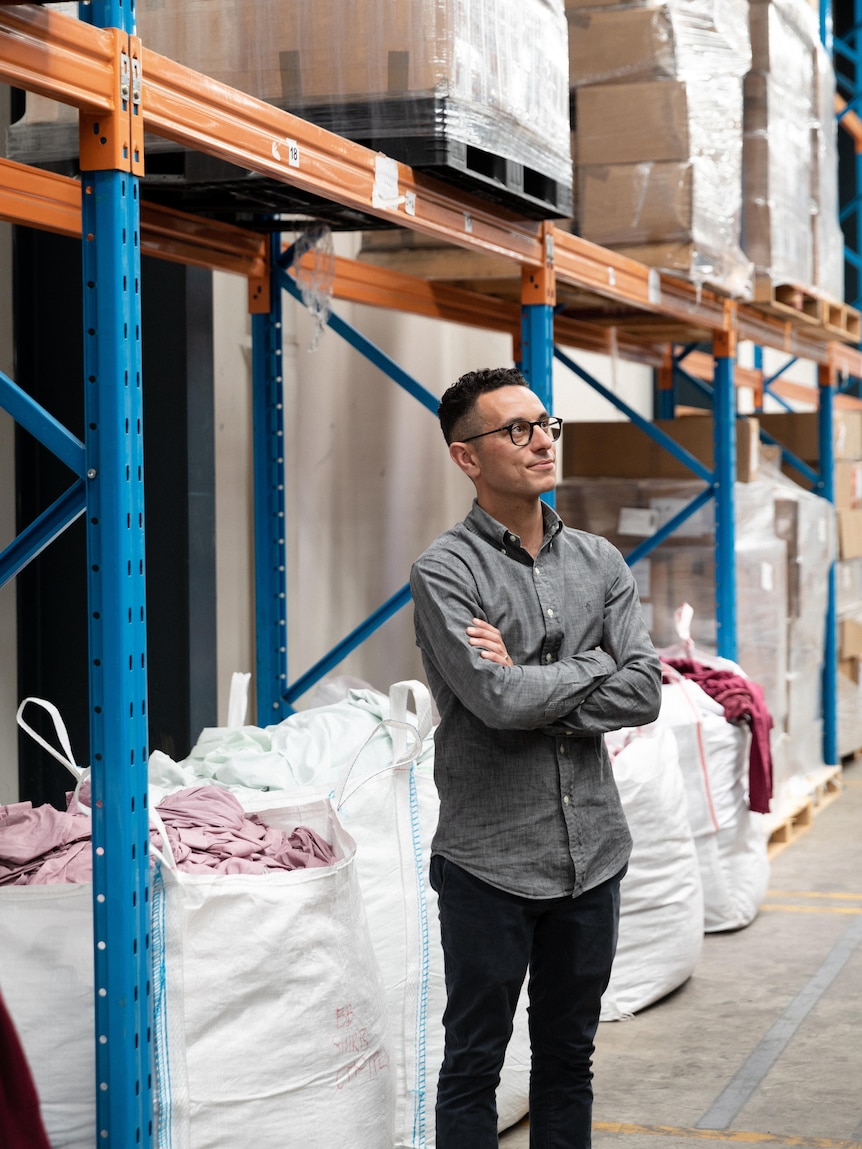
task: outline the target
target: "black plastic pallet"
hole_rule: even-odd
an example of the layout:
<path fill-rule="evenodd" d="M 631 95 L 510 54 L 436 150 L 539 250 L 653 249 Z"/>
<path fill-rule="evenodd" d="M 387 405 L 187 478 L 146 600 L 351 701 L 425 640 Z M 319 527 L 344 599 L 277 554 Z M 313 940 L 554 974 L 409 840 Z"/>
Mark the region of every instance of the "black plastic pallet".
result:
<path fill-rule="evenodd" d="M 455 138 L 448 120 L 467 117 L 474 131 L 485 114 L 489 134 L 500 131 L 493 112 L 474 107 L 466 107 L 445 96 L 387 96 L 379 99 L 293 106 L 290 110 L 325 129 L 436 177 L 512 210 L 522 217 L 534 219 L 571 217 L 573 209 L 573 180 L 561 181 L 546 172 Z"/>

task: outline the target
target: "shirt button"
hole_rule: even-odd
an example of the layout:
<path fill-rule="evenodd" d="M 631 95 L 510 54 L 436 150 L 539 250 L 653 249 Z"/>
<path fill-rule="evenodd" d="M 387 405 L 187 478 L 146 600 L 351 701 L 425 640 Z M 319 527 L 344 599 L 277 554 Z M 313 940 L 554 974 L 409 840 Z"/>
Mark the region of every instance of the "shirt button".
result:
<path fill-rule="evenodd" d="M 501 552 L 505 554 L 506 553 L 506 549 L 505 547 L 501 547 Z"/>
<path fill-rule="evenodd" d="M 554 617 L 554 610 L 550 607 L 547 611 L 548 618 L 549 617 Z"/>
<path fill-rule="evenodd" d="M 510 533 L 508 537 L 509 541 L 514 544 L 518 542 L 518 537 L 513 534 Z"/>
<path fill-rule="evenodd" d="M 551 653 L 546 653 L 545 657 L 545 661 L 547 662 L 551 662 L 553 657 Z"/>
<path fill-rule="evenodd" d="M 563 796 L 563 803 L 568 806 L 570 804 L 570 800 L 569 795 L 568 796 L 567 794 Z"/>
<path fill-rule="evenodd" d="M 559 749 L 560 754 L 564 754 L 567 752 L 567 748 L 565 744 L 560 744 Z"/>

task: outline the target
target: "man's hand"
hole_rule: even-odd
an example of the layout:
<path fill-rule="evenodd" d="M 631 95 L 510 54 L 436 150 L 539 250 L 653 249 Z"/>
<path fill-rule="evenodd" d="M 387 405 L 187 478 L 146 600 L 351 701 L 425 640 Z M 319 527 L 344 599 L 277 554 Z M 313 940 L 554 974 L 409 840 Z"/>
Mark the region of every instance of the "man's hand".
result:
<path fill-rule="evenodd" d="M 482 658 L 507 666 L 513 665 L 511 657 L 508 653 L 500 631 L 490 623 L 480 619 L 474 618 L 471 625 L 466 628 L 469 645 L 479 648 L 479 652 Z"/>

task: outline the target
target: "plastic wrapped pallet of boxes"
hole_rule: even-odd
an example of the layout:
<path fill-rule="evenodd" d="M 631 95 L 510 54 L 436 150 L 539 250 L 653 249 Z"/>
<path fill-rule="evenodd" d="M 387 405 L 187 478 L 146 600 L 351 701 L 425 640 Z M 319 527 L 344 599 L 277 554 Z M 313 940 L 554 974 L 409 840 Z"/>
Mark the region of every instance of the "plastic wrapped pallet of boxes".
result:
<path fill-rule="evenodd" d="M 776 769 L 775 790 L 778 794 L 794 775 L 804 775 L 823 764 L 823 720 L 821 674 L 824 662 L 829 569 L 835 555 L 834 515 L 829 503 L 777 473 L 772 479 L 776 531 L 788 545 L 788 666 L 787 683 L 788 699 L 785 729 L 788 736 L 783 760 Z"/>
<path fill-rule="evenodd" d="M 553 180 L 572 194 L 565 18 L 561 0 L 485 0 L 465 6 L 452 0 L 411 0 L 391 5 L 362 0 L 348 10 L 337 0 L 258 0 L 240 7 L 235 30 L 224 41 L 243 40 L 243 69 L 236 69 L 235 78 L 251 94 L 292 111 L 339 134 L 364 143 L 416 167 L 458 167 L 481 174 L 490 157 L 500 157 L 520 167 L 526 195 L 532 176 Z M 186 63 L 232 83 L 231 75 L 222 75 L 218 53 L 223 40 L 206 36 L 214 3 L 204 0 L 164 8 L 160 0 L 142 0 L 138 8 L 141 34 L 159 35 L 168 53 L 180 33 L 191 51 L 198 28 L 211 46 L 206 58 L 185 59 Z"/>
<path fill-rule="evenodd" d="M 862 634 L 862 557 L 840 559 L 836 564 L 836 590 L 838 621 L 838 652 L 839 664 L 838 687 L 838 734 L 839 752 L 842 756 L 853 754 L 862 747 L 862 652 L 860 640 Z M 862 505 L 862 494 L 858 501 Z"/>
<path fill-rule="evenodd" d="M 753 68 L 744 81 L 743 173 L 744 177 L 743 249 L 755 265 L 756 276 L 771 285 L 790 284 L 809 289 L 814 284 L 812 209 L 813 160 L 812 126 L 817 120 L 815 105 L 815 47 L 819 38 L 814 14 L 805 0 L 751 0 L 750 17 Z"/>
<path fill-rule="evenodd" d="M 362 0 L 348 8 L 336 0 L 191 0 L 175 5 L 161 0 L 138 0 L 137 31 L 146 47 L 220 81 L 411 165 L 466 180 L 476 191 L 498 190 L 525 204 L 525 215 L 570 215 L 572 181 L 566 24 L 562 0 L 476 0 L 468 6 L 455 0 L 405 0 L 396 4 Z M 59 106 L 34 96 L 28 116 L 29 125 L 57 118 Z M 57 5 L 75 15 L 77 4 Z"/>
<path fill-rule="evenodd" d="M 585 237 L 645 262 L 744 297 L 749 294 L 751 266 L 741 250 L 742 156 L 742 78 L 750 64 L 746 0 L 721 3 L 711 0 L 689 3 L 673 0 L 615 7 L 568 1 L 570 80 L 574 89 L 577 216 L 573 228 Z"/>
<path fill-rule="evenodd" d="M 815 84 L 814 105 L 815 118 L 812 130 L 812 154 L 813 266 L 815 288 L 828 298 L 840 302 L 844 301 L 844 239 L 839 220 L 838 159 L 838 128 L 834 110 L 836 87 L 835 73 L 830 55 L 819 41 L 815 46 L 814 80 Z"/>

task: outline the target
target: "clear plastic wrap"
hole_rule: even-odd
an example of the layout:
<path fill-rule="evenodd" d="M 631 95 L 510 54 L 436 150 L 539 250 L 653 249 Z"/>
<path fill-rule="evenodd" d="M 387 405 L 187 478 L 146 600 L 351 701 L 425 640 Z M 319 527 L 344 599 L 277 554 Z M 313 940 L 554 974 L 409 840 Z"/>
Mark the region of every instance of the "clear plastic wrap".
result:
<path fill-rule="evenodd" d="M 751 72 L 744 82 L 745 103 L 743 145 L 743 247 L 758 273 L 773 282 L 812 286 L 814 277 L 811 216 L 812 150 L 811 146 L 813 115 L 811 69 L 805 89 L 791 90 L 771 73 Z"/>
<path fill-rule="evenodd" d="M 836 565 L 836 607 L 838 615 L 862 613 L 862 558 L 839 560 Z"/>
<path fill-rule="evenodd" d="M 835 74 L 831 58 L 821 43 L 815 45 L 813 152 L 812 180 L 813 238 L 813 260 L 814 284 L 817 290 L 833 300 L 844 301 L 844 239 L 839 220 L 838 153 L 838 128 L 834 110 L 836 87 Z"/>
<path fill-rule="evenodd" d="M 862 748 L 862 685 L 854 682 L 843 674 L 838 674 L 838 752 L 841 757 L 852 755 Z"/>
<path fill-rule="evenodd" d="M 571 82 L 575 90 L 576 172 L 578 215 L 573 227 L 582 236 L 646 263 L 711 285 L 743 299 L 750 296 L 752 266 L 741 248 L 743 79 L 751 63 L 747 0 L 666 0 L 658 2 L 589 7 L 567 4 Z"/>
<path fill-rule="evenodd" d="M 788 571 L 788 627 L 787 714 L 785 729 L 788 735 L 785 758 L 786 777 L 804 774 L 823 764 L 822 669 L 824 662 L 829 567 L 835 556 L 836 542 L 833 508 L 826 500 L 803 489 L 777 472 L 772 479 L 776 531 L 787 543 Z"/>
<path fill-rule="evenodd" d="M 577 87 L 607 82 L 634 81 L 664 78 L 699 79 L 705 76 L 744 76 L 751 66 L 751 49 L 748 24 L 749 10 L 748 0 L 643 0 L 637 3 L 591 4 L 572 3 L 567 0 L 566 13 L 569 26 L 569 61 L 571 86 Z"/>
<path fill-rule="evenodd" d="M 750 20 L 753 70 L 745 80 L 743 245 L 758 274 L 773 282 L 812 287 L 815 281 L 812 216 L 815 202 L 812 195 L 817 177 L 815 159 L 815 129 L 817 122 L 815 66 L 819 35 L 815 15 L 806 0 L 751 0 Z M 834 241 L 834 232 L 824 237 Z"/>
<path fill-rule="evenodd" d="M 363 0 L 350 7 L 334 0 L 203 0 L 137 0 L 137 32 L 146 47 L 242 91 L 296 113 L 348 138 L 392 140 L 437 138 L 517 162 L 570 188 L 572 181 L 566 20 L 562 0 L 406 0 L 397 4 Z M 76 118 L 76 111 L 34 96 L 26 117 L 29 124 Z M 21 140 L 15 155 L 23 159 L 25 143 L 31 152 L 39 140 Z M 76 14 L 77 3 L 56 6 Z M 404 161 L 421 166 L 411 154 Z"/>
<path fill-rule="evenodd" d="M 189 0 L 181 5 L 164 4 L 164 0 L 138 0 L 138 27 L 144 42 L 168 54 L 204 72 L 354 139 L 366 134 L 391 138 L 442 133 L 449 139 L 527 164 L 571 184 L 566 26 L 562 0 L 412 0 L 394 5 L 365 0 L 347 8 L 336 0 L 256 0 L 252 5 L 233 0 Z M 228 33 L 211 32 L 214 9 L 231 9 Z"/>

